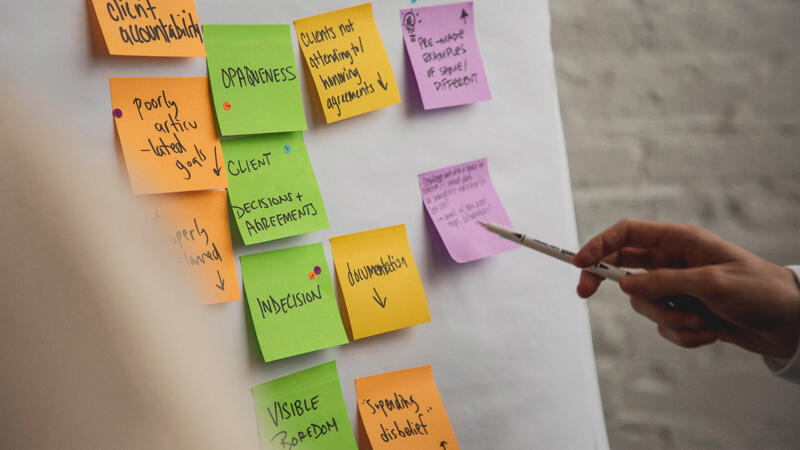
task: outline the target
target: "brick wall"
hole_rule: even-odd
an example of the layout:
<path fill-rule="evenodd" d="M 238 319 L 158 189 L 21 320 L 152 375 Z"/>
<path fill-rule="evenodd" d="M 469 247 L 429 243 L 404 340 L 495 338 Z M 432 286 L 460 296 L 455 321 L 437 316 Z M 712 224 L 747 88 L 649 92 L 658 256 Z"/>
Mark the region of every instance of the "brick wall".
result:
<path fill-rule="evenodd" d="M 800 1 L 778 0 L 552 0 L 553 38 L 558 84 L 580 235 L 582 242 L 621 218 L 632 217 L 699 224 L 778 264 L 800 263 Z M 672 345 L 658 337 L 653 323 L 635 314 L 616 286 L 606 286 L 589 302 L 601 390 L 612 448 L 800 448 L 800 387 L 770 376 L 758 357 L 723 343 L 689 351 Z"/>

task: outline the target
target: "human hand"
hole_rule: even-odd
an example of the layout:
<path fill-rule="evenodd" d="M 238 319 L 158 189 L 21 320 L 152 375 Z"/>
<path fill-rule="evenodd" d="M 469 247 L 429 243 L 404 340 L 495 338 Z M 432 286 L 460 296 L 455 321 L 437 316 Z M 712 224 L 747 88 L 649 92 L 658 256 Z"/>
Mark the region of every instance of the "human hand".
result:
<path fill-rule="evenodd" d="M 800 330 L 800 290 L 792 272 L 788 269 L 769 262 L 697 226 L 625 219 L 588 241 L 572 260 L 576 266 L 584 268 L 601 261 L 624 267 L 648 269 L 647 273 L 628 275 L 619 280 L 621 289 L 629 295 L 633 309 L 655 322 L 661 336 L 688 349 L 721 340 L 732 343 L 750 351 L 771 357 L 788 358 L 796 351 Z M 710 328 L 708 321 L 696 313 L 676 310 L 666 306 L 659 300 L 673 295 L 687 295 L 698 299 L 722 321 Z M 603 278 L 583 270 L 577 289 L 579 296 L 587 298 L 596 292 Z"/>

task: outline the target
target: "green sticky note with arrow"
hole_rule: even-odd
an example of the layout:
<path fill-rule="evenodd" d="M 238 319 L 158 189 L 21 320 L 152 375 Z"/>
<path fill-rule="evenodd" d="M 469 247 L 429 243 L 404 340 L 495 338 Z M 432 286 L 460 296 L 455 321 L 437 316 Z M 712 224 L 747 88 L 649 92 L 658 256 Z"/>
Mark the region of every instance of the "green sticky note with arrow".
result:
<path fill-rule="evenodd" d="M 245 245 L 249 245 L 328 228 L 329 222 L 314 172 L 303 139 L 302 132 L 277 133 L 227 139 L 222 142 L 229 182 L 228 192 L 235 221 Z"/>
<path fill-rule="evenodd" d="M 343 344 L 348 342 L 340 316 L 339 310 L 322 244 L 318 243 L 309 245 L 247 255 L 240 257 L 243 282 L 248 305 L 259 346 L 265 362 L 271 361 Z"/>
<path fill-rule="evenodd" d="M 203 25 L 203 31 L 213 103 L 221 135 L 225 136 L 294 131 L 307 129 L 295 56 L 293 49 L 289 24 L 276 25 Z"/>
<path fill-rule="evenodd" d="M 344 401 L 335 360 L 331 361 L 256 386 L 252 388 L 262 446 L 267 449 L 342 450 L 356 450 L 357 448 Z"/>

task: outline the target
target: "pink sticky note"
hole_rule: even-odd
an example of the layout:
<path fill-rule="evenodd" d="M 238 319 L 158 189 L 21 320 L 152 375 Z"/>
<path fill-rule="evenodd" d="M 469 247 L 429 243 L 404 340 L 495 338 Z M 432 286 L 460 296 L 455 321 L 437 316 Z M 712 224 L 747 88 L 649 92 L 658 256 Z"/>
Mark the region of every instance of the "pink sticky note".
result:
<path fill-rule="evenodd" d="M 491 99 L 491 95 L 475 35 L 473 5 L 472 1 L 435 6 L 406 9 L 400 11 L 405 48 L 408 54 L 419 89 L 424 109 L 433 109 L 471 103 Z"/>
<path fill-rule="evenodd" d="M 490 179 L 488 169 L 487 158 L 477 160 L 417 175 L 418 176 L 423 202 L 428 213 L 452 258 L 461 264 L 516 248 L 518 244 L 514 243 L 484 229 L 479 222 L 485 221 L 512 227 L 511 223 Z"/>

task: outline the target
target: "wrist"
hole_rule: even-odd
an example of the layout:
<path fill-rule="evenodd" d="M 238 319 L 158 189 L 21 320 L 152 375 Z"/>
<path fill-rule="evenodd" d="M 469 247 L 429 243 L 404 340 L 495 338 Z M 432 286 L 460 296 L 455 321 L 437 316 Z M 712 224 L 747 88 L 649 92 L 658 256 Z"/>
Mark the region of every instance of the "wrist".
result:
<path fill-rule="evenodd" d="M 790 273 L 793 284 L 793 296 L 790 295 L 790 302 L 795 305 L 793 318 L 792 322 L 794 331 L 794 349 L 796 354 L 800 343 L 800 266 L 790 266 L 785 269 Z"/>
<path fill-rule="evenodd" d="M 795 349 L 793 355 L 787 358 L 778 358 L 764 357 L 765 363 L 774 374 L 796 383 L 800 383 L 800 346 L 797 341 L 797 336 L 795 339 Z M 793 276 L 795 285 L 795 293 L 800 296 L 800 266 L 788 267 Z M 800 318 L 797 318 L 795 329 L 797 334 L 800 334 Z"/>

